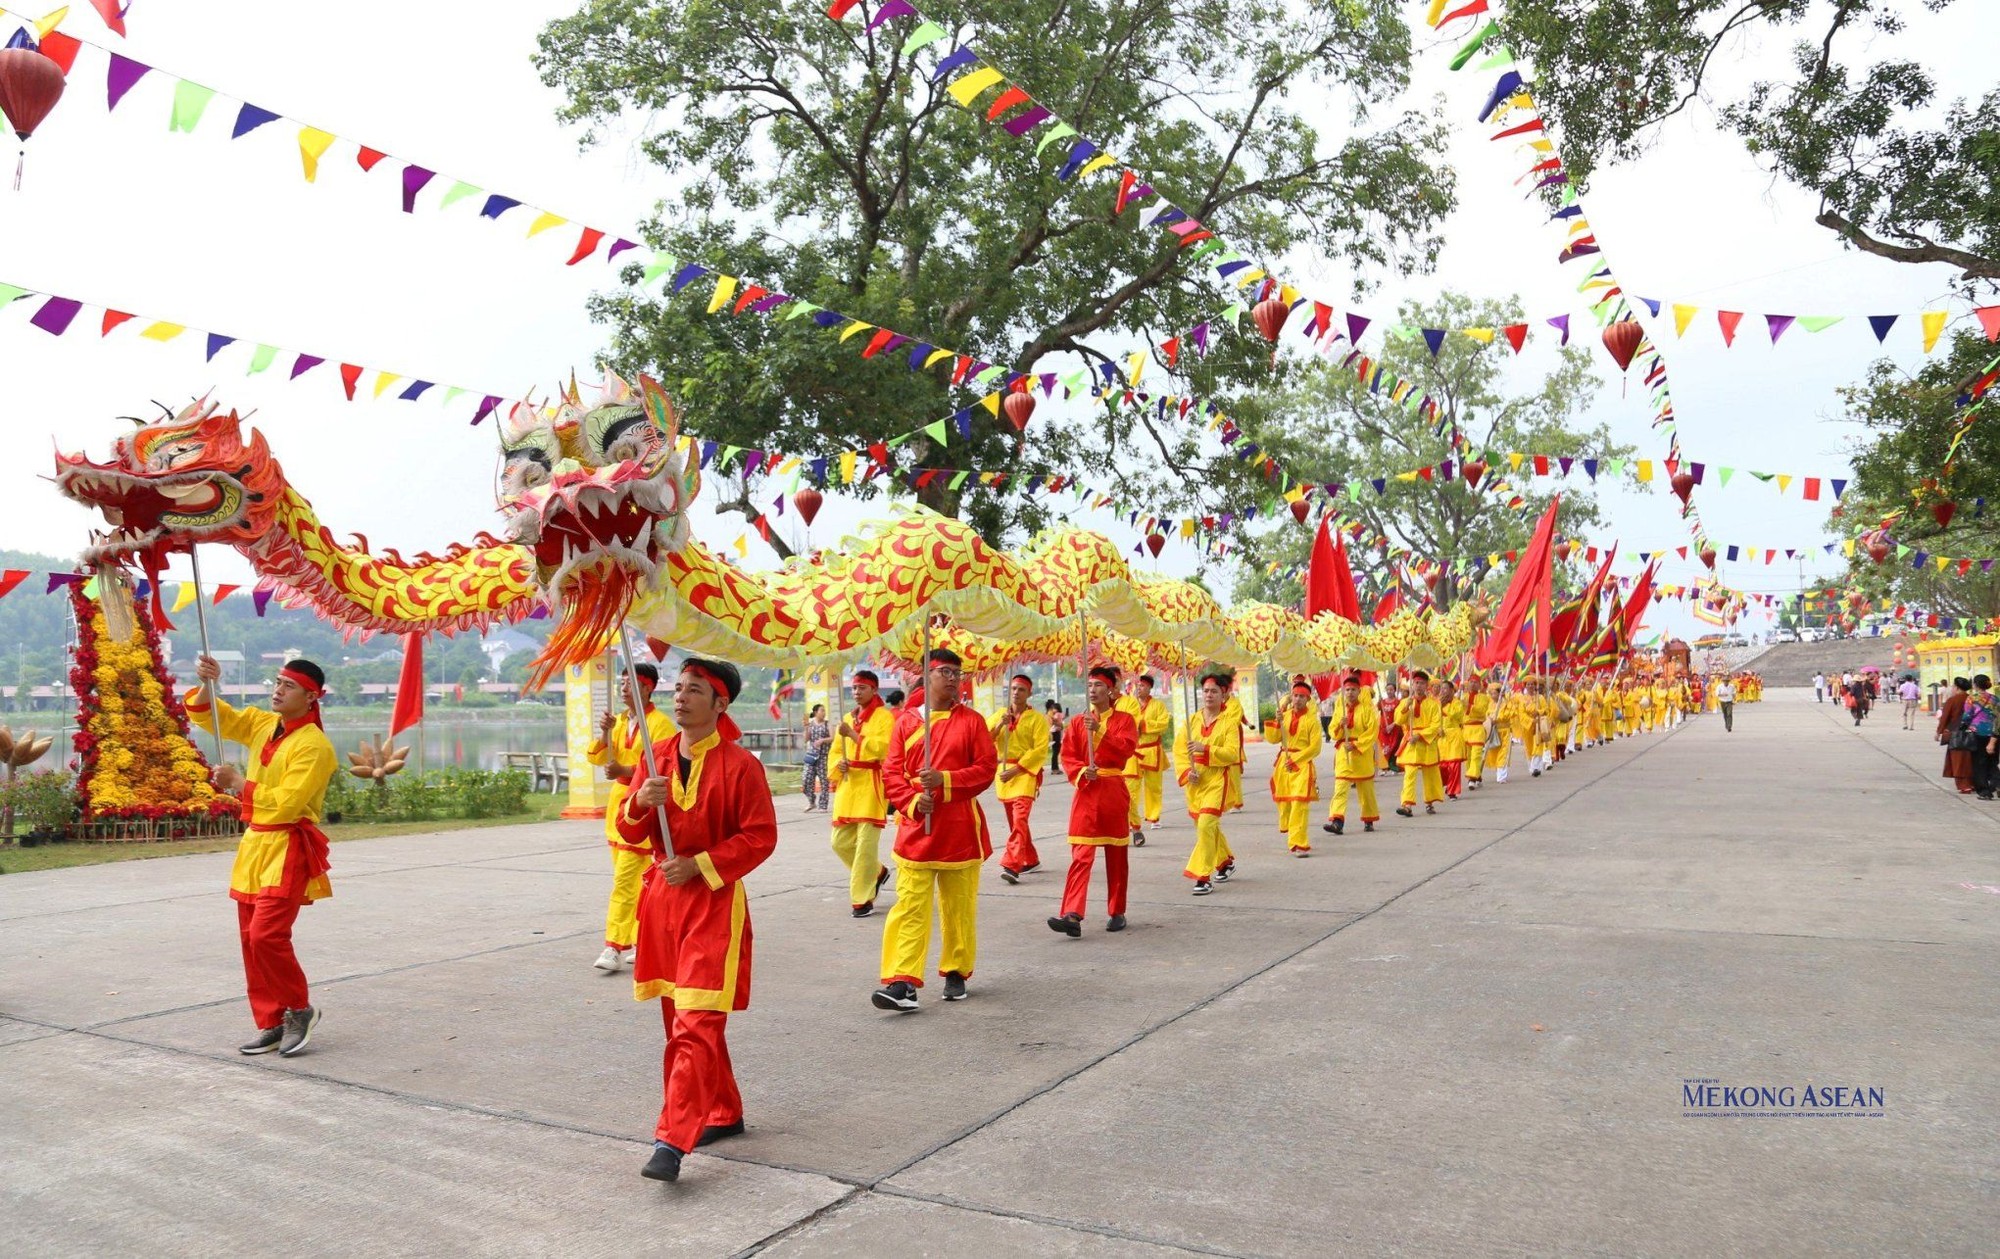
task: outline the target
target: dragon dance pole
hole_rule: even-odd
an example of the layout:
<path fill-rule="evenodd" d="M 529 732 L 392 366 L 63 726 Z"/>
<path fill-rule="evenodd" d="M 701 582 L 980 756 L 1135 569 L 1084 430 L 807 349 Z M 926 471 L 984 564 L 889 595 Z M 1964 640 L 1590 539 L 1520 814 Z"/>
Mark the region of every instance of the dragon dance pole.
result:
<path fill-rule="evenodd" d="M 922 651 L 920 659 L 920 710 L 923 722 L 923 768 L 927 773 L 932 767 L 932 717 L 930 701 L 928 696 L 931 634 L 930 614 L 927 609 L 923 615 L 922 638 Z M 936 802 L 933 798 L 932 811 L 924 814 L 924 830 L 927 835 L 933 832 Z M 925 797 L 930 798 L 930 789 L 927 782 L 924 787 Z"/>
<path fill-rule="evenodd" d="M 637 739 L 648 778 L 658 777 L 659 771 L 645 711 L 644 698 L 640 690 L 629 642 L 628 628 L 622 620 L 619 627 L 618 649 L 624 669 L 632 719 L 638 725 Z M 662 842 L 671 856 L 678 856 L 673 847 L 664 805 L 656 806 L 656 816 Z"/>
<path fill-rule="evenodd" d="M 1084 687 L 1085 706 L 1087 710 L 1091 707 L 1088 698 L 1088 676 L 1087 617 L 1079 606 L 1079 664 L 1080 684 Z M 1096 734 L 1086 722 L 1086 736 L 1089 755 L 1087 767 L 1095 767 Z M 1087 712 L 1085 716 L 1094 716 L 1094 712 Z"/>
<path fill-rule="evenodd" d="M 200 573 L 197 545 L 190 544 L 189 553 L 195 596 L 194 600 L 203 657 L 211 656 L 210 643 L 205 614 L 205 600 Z M 220 685 L 218 681 L 216 695 L 212 696 L 209 709 L 210 717 L 210 729 L 214 739 L 216 764 L 220 765 L 223 760 L 223 750 L 219 719 Z"/>

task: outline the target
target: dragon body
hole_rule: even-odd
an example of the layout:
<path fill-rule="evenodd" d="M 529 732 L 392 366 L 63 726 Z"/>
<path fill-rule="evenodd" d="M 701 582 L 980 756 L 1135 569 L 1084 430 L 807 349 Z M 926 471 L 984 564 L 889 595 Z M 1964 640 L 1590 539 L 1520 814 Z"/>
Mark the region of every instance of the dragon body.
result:
<path fill-rule="evenodd" d="M 489 535 L 411 560 L 336 541 L 253 429 L 246 440 L 239 417 L 204 402 L 119 438 L 108 462 L 58 454 L 56 483 L 64 495 L 101 510 L 108 524 L 83 555 L 86 563 L 140 564 L 156 581 L 170 554 L 206 542 L 236 547 L 286 606 L 304 607 L 356 633 L 479 630 L 547 608 L 557 624 L 530 677 L 535 686 L 561 668 L 600 656 L 625 622 L 689 650 L 753 665 L 803 668 L 878 654 L 903 663 L 917 658 L 926 616 L 946 614 L 935 640 L 961 652 L 969 673 L 990 673 L 1023 659 L 1075 659 L 1081 652 L 1126 665 L 1184 671 L 1210 659 L 1243 669 L 1265 661 L 1286 672 L 1319 673 L 1342 667 L 1437 667 L 1470 647 L 1484 610 L 1464 603 L 1447 615 L 1406 613 L 1369 627 L 1324 615 L 1309 624 L 1293 610 L 1256 602 L 1227 610 L 1199 585 L 1135 572 L 1109 538 L 1070 526 L 1045 532 L 1014 553 L 995 548 L 961 522 L 919 510 L 870 525 L 838 546 L 758 574 L 726 561 L 690 535 L 686 511 L 699 491 L 700 469 L 664 394 L 648 379 L 636 391 L 614 377 L 588 407 L 573 388 L 552 409 L 519 404 L 504 418 L 498 495 L 504 538 Z"/>

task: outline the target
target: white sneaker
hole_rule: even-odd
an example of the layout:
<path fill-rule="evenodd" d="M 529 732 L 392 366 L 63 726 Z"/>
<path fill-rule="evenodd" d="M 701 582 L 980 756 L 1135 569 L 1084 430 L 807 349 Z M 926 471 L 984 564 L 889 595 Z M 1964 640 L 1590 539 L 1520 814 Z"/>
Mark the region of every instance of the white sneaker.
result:
<path fill-rule="evenodd" d="M 619 971 L 623 962 L 623 955 L 620 950 L 607 946 L 593 965 L 597 969 L 606 973 L 615 973 Z"/>

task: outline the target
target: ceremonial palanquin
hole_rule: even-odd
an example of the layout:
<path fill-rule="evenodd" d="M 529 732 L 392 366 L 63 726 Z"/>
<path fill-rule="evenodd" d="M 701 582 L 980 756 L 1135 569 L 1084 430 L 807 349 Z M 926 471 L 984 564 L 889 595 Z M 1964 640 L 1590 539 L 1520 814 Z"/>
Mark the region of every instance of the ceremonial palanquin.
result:
<path fill-rule="evenodd" d="M 1201 660 L 1316 674 L 1340 667 L 1436 667 L 1470 646 L 1484 611 L 1467 603 L 1446 614 L 1403 612 L 1382 625 L 1364 626 L 1325 613 L 1310 623 L 1291 609 L 1256 602 L 1227 610 L 1198 585 L 1136 573 L 1108 538 L 1069 526 L 1039 534 L 1016 554 L 998 550 L 960 521 L 915 509 L 766 574 L 744 571 L 692 538 L 686 514 L 700 488 L 700 471 L 665 393 L 644 377 L 637 392 L 614 376 L 589 406 L 573 387 L 551 408 L 518 403 L 502 421 L 499 502 L 505 538 L 486 535 L 416 559 L 337 543 L 253 430 L 246 443 L 237 415 L 202 402 L 120 438 L 108 463 L 59 454 L 56 483 L 65 495 L 101 510 L 112 531 L 95 536 L 85 562 L 138 563 L 157 581 L 168 555 L 204 541 L 238 548 L 286 606 L 305 607 L 356 633 L 481 629 L 546 604 L 558 623 L 530 678 L 538 686 L 559 669 L 600 656 L 626 619 L 656 638 L 749 665 L 810 667 L 877 653 L 905 662 L 915 657 L 925 614 L 948 614 L 939 637 L 965 656 L 968 673 L 987 673 L 1022 659 L 1076 658 L 1087 632 L 1091 654 L 1131 667 L 1191 668 Z"/>

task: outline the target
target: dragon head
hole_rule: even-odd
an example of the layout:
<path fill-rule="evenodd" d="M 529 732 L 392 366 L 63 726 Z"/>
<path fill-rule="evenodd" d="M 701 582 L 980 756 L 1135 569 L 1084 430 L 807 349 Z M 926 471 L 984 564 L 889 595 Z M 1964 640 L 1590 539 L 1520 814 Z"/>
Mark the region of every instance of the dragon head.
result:
<path fill-rule="evenodd" d="M 685 546 L 691 533 L 686 514 L 699 488 L 699 466 L 678 449 L 677 417 L 671 402 L 655 382 L 642 375 L 638 392 L 614 375 L 607 379 L 595 404 L 585 407 L 573 384 L 552 412 L 524 402 L 513 407 L 501 427 L 503 453 L 498 492 L 507 537 L 533 551 L 537 581 L 548 603 L 560 611 L 560 625 L 535 663 L 530 685 L 538 685 L 560 668 L 602 653 L 643 585 L 661 585 L 666 555 Z"/>
<path fill-rule="evenodd" d="M 144 424 L 116 441 L 110 461 L 98 464 L 81 454 L 57 454 L 56 485 L 64 496 L 101 512 L 110 531 L 96 531 L 83 557 L 86 564 L 141 562 L 151 573 L 163 568 L 166 556 L 198 542 L 244 543 L 268 530 L 282 494 L 283 476 L 262 435 L 253 429 L 246 444 L 238 415 L 201 400 L 160 421 Z"/>

